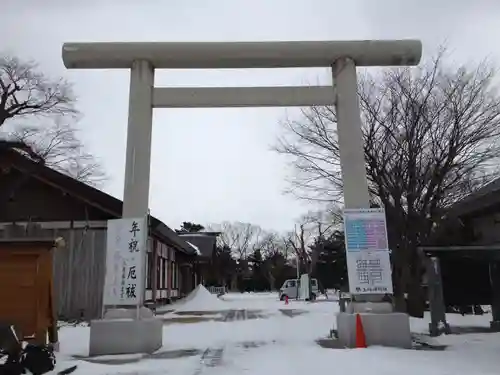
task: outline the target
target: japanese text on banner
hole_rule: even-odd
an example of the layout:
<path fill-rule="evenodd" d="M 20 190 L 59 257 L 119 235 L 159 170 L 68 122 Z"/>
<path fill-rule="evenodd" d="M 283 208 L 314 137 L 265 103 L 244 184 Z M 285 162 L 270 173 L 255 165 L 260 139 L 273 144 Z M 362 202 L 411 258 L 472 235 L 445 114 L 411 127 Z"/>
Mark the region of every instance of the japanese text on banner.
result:
<path fill-rule="evenodd" d="M 135 218 L 133 219 L 121 219 L 108 221 L 107 259 L 106 268 L 106 278 L 104 296 L 104 305 L 137 305 L 141 304 L 143 296 L 143 267 L 145 258 L 147 238 L 147 227 L 145 218 Z"/>

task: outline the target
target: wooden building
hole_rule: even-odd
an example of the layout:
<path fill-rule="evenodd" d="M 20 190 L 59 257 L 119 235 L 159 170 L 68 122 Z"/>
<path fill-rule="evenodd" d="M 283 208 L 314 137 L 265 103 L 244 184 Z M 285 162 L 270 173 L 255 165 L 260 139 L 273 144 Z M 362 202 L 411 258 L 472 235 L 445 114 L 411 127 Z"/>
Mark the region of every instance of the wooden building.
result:
<path fill-rule="evenodd" d="M 205 284 L 213 278 L 214 264 L 213 264 L 217 243 L 217 237 L 222 233 L 210 231 L 192 232 L 185 232 L 177 231 L 178 235 L 196 249 L 198 253 L 196 264 L 196 270 L 195 275 L 199 278 L 196 282 Z"/>
<path fill-rule="evenodd" d="M 37 237 L 49 238 L 64 237 L 67 247 L 56 252 L 54 263 L 54 284 L 57 312 L 60 319 L 90 319 L 99 317 L 102 307 L 102 298 L 105 270 L 105 260 L 107 220 L 121 218 L 122 201 L 92 187 L 34 161 L 15 151 L 1 151 L 0 160 L 0 238 Z M 187 294 L 193 289 L 198 279 L 193 268 L 197 255 L 196 250 L 157 218 L 149 217 L 149 238 L 147 260 L 147 278 L 145 296 L 147 302 L 162 304 Z"/>
<path fill-rule="evenodd" d="M 448 210 L 444 224 L 432 244 L 422 247 L 423 252 L 437 260 L 439 267 L 434 266 L 435 270 L 427 273 L 440 272 L 435 283 L 442 290 L 442 301 L 437 301 L 449 309 L 454 308 L 469 312 L 473 311 L 472 306 L 485 305 L 492 305 L 492 320 L 491 327 L 496 331 L 500 331 L 500 179 L 497 179 L 455 204 Z M 443 306 L 437 310 L 444 310 Z"/>

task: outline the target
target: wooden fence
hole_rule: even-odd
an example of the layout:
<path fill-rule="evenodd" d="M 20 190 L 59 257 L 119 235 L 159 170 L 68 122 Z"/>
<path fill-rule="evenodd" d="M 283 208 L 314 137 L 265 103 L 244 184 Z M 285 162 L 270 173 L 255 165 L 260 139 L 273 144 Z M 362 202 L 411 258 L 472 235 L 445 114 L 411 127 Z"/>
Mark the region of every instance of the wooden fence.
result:
<path fill-rule="evenodd" d="M 70 228 L 70 223 L 55 222 L 53 223 L 45 223 L 41 226 L 24 225 L 0 224 L 0 237 L 5 238 L 34 237 L 50 238 L 63 237 L 67 245 L 62 249 L 55 251 L 54 266 L 54 289 L 59 319 L 69 320 L 78 319 L 94 319 L 100 317 L 102 306 L 102 297 L 105 273 L 106 226 L 99 227 L 91 227 L 86 230 L 82 224 L 78 227 Z"/>
<path fill-rule="evenodd" d="M 222 286 L 210 286 L 206 288 L 210 293 L 218 295 L 223 295 L 227 293 L 226 287 Z"/>

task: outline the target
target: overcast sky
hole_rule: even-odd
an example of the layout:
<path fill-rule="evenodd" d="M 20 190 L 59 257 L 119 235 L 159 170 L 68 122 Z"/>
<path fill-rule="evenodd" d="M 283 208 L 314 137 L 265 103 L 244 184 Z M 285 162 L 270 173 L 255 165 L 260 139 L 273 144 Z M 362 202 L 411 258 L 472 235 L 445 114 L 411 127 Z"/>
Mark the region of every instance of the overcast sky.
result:
<path fill-rule="evenodd" d="M 92 153 L 99 157 L 110 177 L 103 190 L 121 199 L 123 191 L 129 77 L 127 71 L 100 71 L 66 70 L 62 64 L 61 47 L 64 42 L 119 41 L 232 41 L 386 39 L 420 38 L 424 46 L 424 58 L 431 56 L 439 44 L 446 42 L 451 47 L 455 61 L 466 62 L 486 58 L 500 64 L 500 1 L 494 0 L 231 0 L 1 0 L 0 49 L 21 58 L 36 59 L 48 74 L 66 77 L 75 84 L 79 109 L 84 115 L 79 126 L 83 129 L 81 136 Z M 289 230 L 298 216 L 309 207 L 281 193 L 285 189 L 286 161 L 269 150 L 280 130 L 279 123 L 288 114 L 285 109 L 253 109 L 236 109 L 155 110 L 151 174 L 150 205 L 153 214 L 175 228 L 183 221 L 192 221 L 204 224 L 229 220 L 250 222 L 268 229 Z M 219 86 L 288 85 L 331 82 L 328 70 L 289 70 L 227 71 L 160 71 L 156 77 L 156 86 Z"/>

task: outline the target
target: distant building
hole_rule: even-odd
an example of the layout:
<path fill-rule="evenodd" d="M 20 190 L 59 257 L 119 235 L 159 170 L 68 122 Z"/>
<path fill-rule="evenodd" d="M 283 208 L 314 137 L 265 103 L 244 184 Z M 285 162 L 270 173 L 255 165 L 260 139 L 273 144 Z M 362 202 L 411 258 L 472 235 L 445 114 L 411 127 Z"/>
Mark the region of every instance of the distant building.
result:
<path fill-rule="evenodd" d="M 199 251 L 199 255 L 196 261 L 196 274 L 200 276 L 198 283 L 204 283 L 207 281 L 210 270 L 216 249 L 217 243 L 217 237 L 222 233 L 218 232 L 210 232 L 206 231 L 196 232 L 185 232 L 177 231 L 177 234 L 184 240 Z"/>

